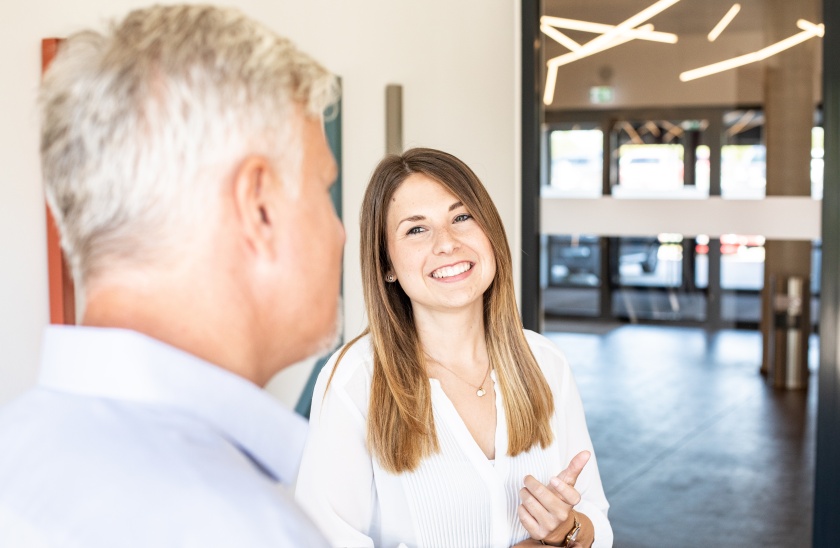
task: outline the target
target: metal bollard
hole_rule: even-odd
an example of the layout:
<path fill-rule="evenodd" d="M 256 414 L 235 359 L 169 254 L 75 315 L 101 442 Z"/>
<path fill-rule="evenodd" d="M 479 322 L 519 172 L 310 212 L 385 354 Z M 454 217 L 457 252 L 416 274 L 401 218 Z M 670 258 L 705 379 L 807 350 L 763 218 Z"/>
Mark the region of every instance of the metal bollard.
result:
<path fill-rule="evenodd" d="M 787 278 L 784 294 L 775 294 L 776 279 L 771 280 L 771 289 L 773 295 L 773 330 L 770 342 L 769 379 L 776 388 L 801 389 L 807 387 L 809 374 L 808 365 L 808 340 L 810 333 L 810 294 L 807 281 L 800 277 Z"/>

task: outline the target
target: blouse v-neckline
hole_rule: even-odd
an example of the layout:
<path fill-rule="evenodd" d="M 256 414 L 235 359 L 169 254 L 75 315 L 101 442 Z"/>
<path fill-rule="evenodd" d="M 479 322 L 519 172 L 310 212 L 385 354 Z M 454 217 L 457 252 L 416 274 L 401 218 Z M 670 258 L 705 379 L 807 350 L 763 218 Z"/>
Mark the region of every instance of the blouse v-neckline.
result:
<path fill-rule="evenodd" d="M 505 477 L 498 474 L 506 463 L 506 457 L 508 440 L 506 418 L 500 391 L 498 389 L 495 370 L 491 370 L 490 374 L 493 384 L 495 398 L 496 420 L 494 439 L 494 459 L 489 459 L 471 433 L 452 402 L 443 389 L 439 381 L 433 378 L 429 379 L 432 389 L 433 406 L 446 421 L 448 426 L 454 433 L 458 443 L 464 453 L 474 464 L 477 470 L 489 478 Z"/>
<path fill-rule="evenodd" d="M 495 460 L 488 459 L 470 432 L 454 405 L 444 391 L 438 380 L 430 378 L 433 408 L 437 416 L 441 417 L 452 432 L 462 452 L 471 462 L 475 471 L 482 479 L 488 490 L 491 515 L 492 538 L 504 544 L 493 544 L 494 548 L 509 545 L 500 539 L 510 539 L 511 531 L 506 508 L 506 482 L 509 474 L 510 458 L 507 454 L 508 436 L 506 418 L 501 394 L 497 387 L 495 371 L 491 371 L 490 375 L 493 382 L 496 408 L 495 449 Z"/>

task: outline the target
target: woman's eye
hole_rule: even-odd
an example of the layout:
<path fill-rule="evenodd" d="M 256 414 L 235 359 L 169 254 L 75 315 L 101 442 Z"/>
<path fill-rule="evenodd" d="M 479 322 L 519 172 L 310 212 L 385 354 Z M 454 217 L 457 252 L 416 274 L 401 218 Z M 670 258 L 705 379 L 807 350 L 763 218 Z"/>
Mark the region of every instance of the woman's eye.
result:
<path fill-rule="evenodd" d="M 472 218 L 471 215 L 467 214 L 461 214 L 457 216 L 456 216 L 454 220 L 454 222 L 463 222 Z"/>
<path fill-rule="evenodd" d="M 425 230 L 421 227 L 417 226 L 418 227 L 412 227 L 412 228 L 408 230 L 406 234 L 409 235 L 418 234 L 424 231 Z"/>

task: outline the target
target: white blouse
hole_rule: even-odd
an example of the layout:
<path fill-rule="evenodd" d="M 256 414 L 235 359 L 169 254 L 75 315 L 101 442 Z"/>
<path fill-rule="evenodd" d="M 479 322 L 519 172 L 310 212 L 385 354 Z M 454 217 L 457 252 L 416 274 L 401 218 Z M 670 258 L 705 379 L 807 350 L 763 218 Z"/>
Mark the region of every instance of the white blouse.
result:
<path fill-rule="evenodd" d="M 368 336 L 353 345 L 339 364 L 326 395 L 326 383 L 335 366 L 336 353 L 321 372 L 314 390 L 309 435 L 297 482 L 295 497 L 335 547 L 490 547 L 507 548 L 529 537 L 518 518 L 519 492 L 528 473 L 544 483 L 567 467 L 572 457 L 584 449 L 593 453 L 575 485 L 583 499 L 575 508 L 593 521 L 597 548 L 612 547 L 613 535 L 607 516 L 608 508 L 577 388 L 565 358 L 555 345 L 539 334 L 525 330 L 526 338 L 554 394 L 555 410 L 552 420 L 554 441 L 546 450 L 536 446 L 515 458 L 507 455 L 508 433 L 501 391 L 496 390 L 496 411 L 495 462 L 486 458 L 436 379 L 430 379 L 434 419 L 441 451 L 422 460 L 416 471 L 396 474 L 383 470 L 366 448 L 366 425 L 374 356 Z"/>

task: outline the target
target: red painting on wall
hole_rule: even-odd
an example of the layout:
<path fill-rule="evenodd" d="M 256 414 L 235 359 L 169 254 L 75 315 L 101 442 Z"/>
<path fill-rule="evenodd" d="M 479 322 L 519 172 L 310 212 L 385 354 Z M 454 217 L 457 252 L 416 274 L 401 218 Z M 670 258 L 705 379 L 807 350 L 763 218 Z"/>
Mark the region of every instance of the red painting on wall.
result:
<path fill-rule="evenodd" d="M 75 324 L 75 291 L 71 274 L 60 247 L 60 239 L 56 224 L 50 210 L 46 207 L 48 267 L 50 314 L 50 324 Z M 55 38 L 42 39 L 42 73 L 47 68 L 55 56 L 61 39 Z"/>

